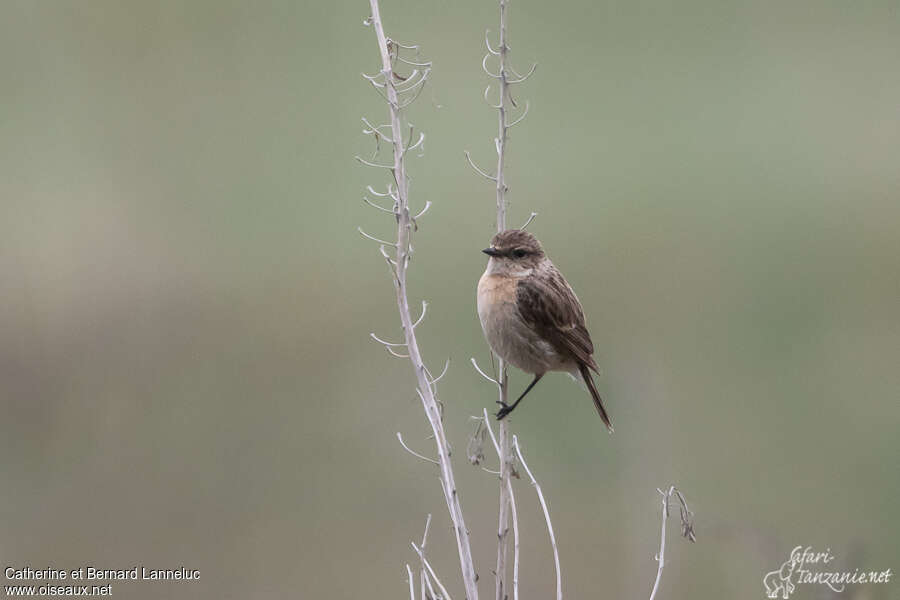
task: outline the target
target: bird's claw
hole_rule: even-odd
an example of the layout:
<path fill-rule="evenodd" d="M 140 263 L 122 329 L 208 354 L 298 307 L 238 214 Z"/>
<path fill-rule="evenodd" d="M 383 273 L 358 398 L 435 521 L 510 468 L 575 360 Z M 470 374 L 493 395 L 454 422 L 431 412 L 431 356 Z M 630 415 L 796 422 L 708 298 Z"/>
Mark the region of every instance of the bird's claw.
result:
<path fill-rule="evenodd" d="M 496 419 L 499 421 L 506 417 L 512 410 L 512 408 L 504 402 L 500 401 L 495 401 L 502 406 L 496 414 Z"/>

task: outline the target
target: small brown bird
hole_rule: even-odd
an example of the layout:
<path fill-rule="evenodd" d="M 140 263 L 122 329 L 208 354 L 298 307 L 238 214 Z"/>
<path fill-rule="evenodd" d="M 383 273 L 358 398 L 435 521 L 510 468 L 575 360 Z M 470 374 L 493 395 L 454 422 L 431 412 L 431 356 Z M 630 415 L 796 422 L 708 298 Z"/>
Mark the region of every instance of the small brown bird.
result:
<path fill-rule="evenodd" d="M 493 352 L 505 361 L 534 376 L 532 382 L 512 405 L 503 404 L 497 415 L 498 420 L 509 414 L 548 371 L 563 371 L 584 382 L 592 397 L 597 411 L 611 433 L 613 428 L 592 378 L 591 369 L 600 375 L 593 355 L 593 344 L 586 328 L 582 306 L 567 281 L 544 252 L 540 243 L 531 233 L 523 230 L 507 230 L 496 234 L 483 252 L 490 256 L 487 267 L 478 284 L 477 293 L 478 313 L 485 336 Z"/>

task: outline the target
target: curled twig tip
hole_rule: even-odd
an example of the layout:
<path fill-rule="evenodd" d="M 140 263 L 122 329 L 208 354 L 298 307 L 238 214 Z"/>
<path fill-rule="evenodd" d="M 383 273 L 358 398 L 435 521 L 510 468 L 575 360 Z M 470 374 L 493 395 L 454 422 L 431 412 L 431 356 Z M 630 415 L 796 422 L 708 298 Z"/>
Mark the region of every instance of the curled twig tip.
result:
<path fill-rule="evenodd" d="M 538 215 L 539 214 L 535 212 L 531 212 L 530 216 L 526 222 L 519 228 L 523 232 L 534 220 Z"/>
<path fill-rule="evenodd" d="M 468 151 L 463 151 L 470 166 L 480 175 L 491 181 L 497 182 L 497 178 L 489 174 L 477 166 L 472 159 Z"/>

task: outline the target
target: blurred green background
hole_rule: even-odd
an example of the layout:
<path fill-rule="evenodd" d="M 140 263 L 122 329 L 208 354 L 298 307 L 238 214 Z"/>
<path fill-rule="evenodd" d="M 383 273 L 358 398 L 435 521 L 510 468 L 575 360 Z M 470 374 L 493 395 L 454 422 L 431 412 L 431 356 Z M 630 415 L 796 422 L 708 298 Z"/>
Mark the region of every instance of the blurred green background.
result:
<path fill-rule="evenodd" d="M 379 68 L 366 2 L 5 1 L 0 6 L 0 478 L 0 562 L 5 566 L 198 568 L 200 583 L 114 584 L 113 595 L 125 598 L 399 598 L 406 594 L 405 569 L 428 512 L 435 514 L 429 553 L 456 597 L 462 597 L 449 523 L 434 470 L 401 450 L 395 431 L 421 452 L 432 452 L 409 363 L 389 357 L 368 335 L 399 336 L 393 289 L 378 250 L 355 229 L 390 237 L 393 221 L 360 202 L 365 184 L 383 185 L 383 175 L 352 160 L 373 150 L 359 117 L 383 121 L 386 107 L 358 74 Z M 541 214 L 531 226 L 584 303 L 604 375 L 599 384 L 617 431 L 607 436 L 586 394 L 563 375 L 546 378 L 513 416 L 513 425 L 551 503 L 567 598 L 647 597 L 656 572 L 659 486 L 678 483 L 696 512 L 698 544 L 671 537 L 661 598 L 763 598 L 762 575 L 780 566 L 796 544 L 828 549 L 849 569 L 899 567 L 900 427 L 900 15 L 896 1 L 632 1 L 555 3 L 515 0 L 509 5 L 512 58 L 523 69 L 537 60 L 537 74 L 517 92 L 532 103 L 530 116 L 512 132 L 508 170 L 511 225 Z M 489 167 L 497 115 L 482 102 L 484 29 L 497 30 L 495 1 L 383 1 L 388 35 L 422 43 L 435 75 L 409 116 L 427 135 L 425 157 L 411 159 L 412 203 L 435 203 L 420 225 L 410 279 L 411 302 L 430 301 L 419 339 L 431 366 L 454 360 L 439 390 L 485 598 L 493 594 L 497 480 L 464 462 L 471 415 L 493 405 L 493 392 L 466 363 L 471 355 L 490 365 L 473 302 L 494 222 L 493 191 L 464 164 L 463 149 Z M 553 563 L 535 496 L 524 480 L 518 483 L 524 598 L 551 597 Z M 866 598 L 896 597 L 896 585 L 858 587 Z M 512 374 L 515 394 L 529 379 Z M 822 597 L 801 586 L 796 598 Z"/>

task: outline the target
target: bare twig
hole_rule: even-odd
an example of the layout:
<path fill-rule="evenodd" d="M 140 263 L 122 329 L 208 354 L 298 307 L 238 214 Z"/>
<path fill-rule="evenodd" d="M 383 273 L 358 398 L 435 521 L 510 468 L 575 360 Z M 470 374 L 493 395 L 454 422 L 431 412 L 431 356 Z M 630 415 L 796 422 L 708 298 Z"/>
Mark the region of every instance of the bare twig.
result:
<path fill-rule="evenodd" d="M 407 562 L 406 568 L 408 575 L 410 598 L 411 600 L 415 600 L 415 591 L 413 578 L 412 571 L 408 563 Z"/>
<path fill-rule="evenodd" d="M 540 486 L 527 464 L 521 451 L 518 441 L 517 436 L 513 435 L 513 445 L 520 464 L 522 465 L 537 493 L 544 515 L 553 552 L 556 576 L 556 600 L 562 600 L 561 574 L 560 564 L 556 539 L 549 513 L 549 510 Z"/>
<path fill-rule="evenodd" d="M 372 241 L 374 241 L 382 245 L 395 247 L 398 246 L 394 243 L 385 241 L 375 237 L 368 234 L 360 227 L 356 228 L 362 236 Z"/>
<path fill-rule="evenodd" d="M 476 165 L 472 159 L 468 151 L 464 152 L 467 160 L 472 168 L 480 175 L 491 181 L 496 181 L 496 177 L 490 175 Z"/>
<path fill-rule="evenodd" d="M 525 230 L 534 220 L 538 215 L 538 213 L 534 212 L 532 212 L 530 216 L 526 222 L 518 229 L 523 230 Z"/>
<path fill-rule="evenodd" d="M 406 347 L 408 343 L 394 343 L 388 342 L 380 338 L 374 333 L 370 333 L 370 337 L 371 337 L 376 341 L 386 346 L 393 347 Z"/>
<path fill-rule="evenodd" d="M 367 190 L 372 194 L 379 197 L 394 197 L 390 190 L 390 185 L 389 187 L 389 191 L 384 193 L 378 192 L 373 189 L 371 185 L 367 185 Z"/>
<path fill-rule="evenodd" d="M 422 598 L 424 599 L 426 595 L 426 584 L 429 589 L 433 599 L 434 597 L 433 589 L 431 589 L 430 576 L 428 575 L 424 560 L 425 552 L 429 530 L 432 518 L 430 512 L 427 516 L 421 544 L 422 557 L 420 571 L 420 586 Z"/>
<path fill-rule="evenodd" d="M 501 454 L 501 449 L 497 440 L 491 427 L 487 409 L 483 409 L 484 413 L 484 422 L 491 439 L 493 445 L 498 456 L 498 458 Z"/>
<path fill-rule="evenodd" d="M 473 356 L 470 360 L 477 372 L 483 377 L 490 382 L 500 387 L 500 383 L 495 379 L 486 374 L 478 365 L 474 357 Z"/>
<path fill-rule="evenodd" d="M 517 106 L 508 89 L 511 84 L 524 82 L 534 71 L 534 66 L 526 76 L 519 76 L 508 66 L 507 19 L 507 0 L 499 0 L 499 46 L 493 47 L 489 38 L 489 31 L 485 33 L 485 43 L 488 53 L 483 57 L 482 68 L 488 76 L 497 81 L 499 96 L 496 104 L 488 100 L 491 84 L 484 91 L 485 100 L 498 111 L 498 132 L 494 142 L 497 158 L 496 175 L 490 175 L 473 162 L 469 153 L 465 153 L 467 161 L 478 174 L 495 183 L 496 195 L 496 226 L 498 232 L 506 229 L 507 217 L 507 206 L 506 193 L 508 189 L 505 178 L 506 147 L 509 128 L 521 122 L 528 114 L 528 104 L 521 116 L 510 123 L 507 117 L 511 106 Z M 510 478 L 513 472 L 509 427 L 510 419 L 499 422 L 499 438 L 494 438 L 493 432 L 489 429 L 500 463 L 500 490 L 498 524 L 498 542 L 495 575 L 495 600 L 505 600 L 507 595 L 506 579 L 509 521 L 512 512 L 514 530 L 517 526 Z M 504 360 L 499 357 L 498 378 L 492 378 L 479 368 L 473 358 L 472 363 L 481 375 L 498 386 L 498 402 L 504 407 L 508 402 L 508 382 L 507 367 Z M 518 543 L 515 545 L 513 595 L 517 596 Z M 487 64 L 492 55 L 498 59 L 497 71 L 493 73 Z M 510 71 L 514 74 L 513 79 L 509 75 Z"/>
<path fill-rule="evenodd" d="M 418 453 L 409 448 L 407 444 L 404 441 L 400 432 L 397 432 L 396 435 L 400 443 L 407 452 L 416 457 L 428 462 L 438 465 L 441 464 L 436 460 L 432 459 Z"/>
<path fill-rule="evenodd" d="M 367 197 L 363 196 L 363 201 L 370 206 L 379 210 L 380 211 L 390 214 L 396 217 L 397 213 L 393 210 L 385 208 L 371 201 Z"/>
<path fill-rule="evenodd" d="M 530 103 L 526 100 L 525 108 L 520 116 L 513 121 L 508 124 L 506 128 L 511 128 L 519 123 L 525 119 L 528 113 L 530 107 Z"/>
<path fill-rule="evenodd" d="M 507 476 L 506 481 L 507 491 L 509 498 L 510 513 L 513 531 L 513 599 L 518 600 L 519 596 L 518 592 L 519 580 L 519 536 L 517 510 L 514 492 L 512 486 L 511 479 Z"/>
<path fill-rule="evenodd" d="M 437 383 L 444 377 L 448 370 L 450 362 L 450 357 L 445 361 L 445 365 L 441 373 L 436 377 L 435 377 L 429 381 L 433 385 Z"/>
<path fill-rule="evenodd" d="M 512 463 L 509 445 L 508 419 L 499 421 L 499 442 L 500 476 L 501 481 L 498 517 L 498 541 L 497 558 L 495 574 L 495 591 L 497 600 L 505 600 L 507 595 L 506 582 L 506 565 L 508 546 L 509 512 L 512 501 L 510 482 L 512 470 Z M 499 394 L 502 402 L 506 402 L 508 386 L 508 379 L 502 359 L 500 363 L 501 373 L 501 381 Z"/>
<path fill-rule="evenodd" d="M 451 598 L 445 587 L 441 582 L 430 563 L 425 557 L 423 551 L 413 542 L 411 544 L 413 548 L 419 555 L 421 560 L 435 584 L 437 585 L 443 597 L 447 600 L 451 600 Z"/>
<path fill-rule="evenodd" d="M 514 69 L 511 69 L 512 71 L 517 77 L 516 79 L 512 79 L 507 82 L 509 85 L 513 85 L 521 83 L 525 81 L 531 77 L 535 71 L 538 63 L 533 63 L 533 64 L 529 71 L 525 76 L 521 76 L 516 73 Z"/>
<path fill-rule="evenodd" d="M 413 217 L 412 217 L 414 221 L 418 219 L 422 216 L 428 211 L 432 204 L 431 201 L 427 201 L 425 205 L 421 211 Z"/>
<path fill-rule="evenodd" d="M 387 242 L 362 234 L 380 243 L 382 252 L 391 266 L 399 314 L 405 338 L 404 344 L 413 367 L 417 383 L 417 391 L 433 433 L 439 467 L 441 484 L 456 539 L 461 572 L 467 600 L 478 599 L 477 580 L 470 545 L 469 532 L 465 523 L 450 459 L 451 452 L 443 425 L 440 406 L 435 393 L 435 388 L 422 358 L 409 305 L 407 289 L 407 271 L 412 248 L 410 240 L 414 225 L 409 209 L 409 182 L 406 169 L 401 110 L 415 100 L 428 78 L 430 66 L 424 67 L 418 79 L 399 87 L 395 82 L 393 62 L 403 49 L 418 50 L 417 46 L 404 45 L 388 39 L 384 30 L 378 0 L 370 0 L 371 16 L 365 21 L 374 27 L 381 61 L 381 75 L 368 78 L 373 85 L 383 86 L 388 106 L 393 152 L 393 164 L 383 165 L 356 158 L 362 163 L 385 168 L 390 171 L 396 189 L 394 193 L 389 192 L 396 202 L 397 228 L 396 243 Z M 421 560 L 437 584 L 445 598 L 450 598 L 421 552 Z M 400 95 L 404 92 L 412 92 L 412 98 L 401 102 Z M 394 247 L 393 260 L 384 250 L 384 246 Z M 384 345 L 391 352 L 392 346 Z"/>
<path fill-rule="evenodd" d="M 506 229 L 506 206 L 505 193 L 508 189 L 505 183 L 504 172 L 508 131 L 506 116 L 508 95 L 507 70 L 507 58 L 509 48 L 507 44 L 507 0 L 499 0 L 499 20 L 500 24 L 499 41 L 499 72 L 500 102 L 498 107 L 498 136 L 495 142 L 497 151 L 496 188 L 497 214 L 497 231 L 502 231 Z"/>
<path fill-rule="evenodd" d="M 650 596 L 650 600 L 654 600 L 660 583 L 665 563 L 666 535 L 666 524 L 669 512 L 669 503 L 673 495 L 678 499 L 680 506 L 680 513 L 682 528 L 682 536 L 692 542 L 696 542 L 696 537 L 693 531 L 693 514 L 689 509 L 685 499 L 681 492 L 673 484 L 666 492 L 657 487 L 657 490 L 662 497 L 660 545 L 658 554 L 655 557 L 658 563 L 658 568 L 656 578 Z"/>
<path fill-rule="evenodd" d="M 415 328 L 416 327 L 421 323 L 424 318 L 426 314 L 427 308 L 427 302 L 423 300 L 422 303 L 422 311 L 419 318 L 413 323 L 413 327 Z"/>

